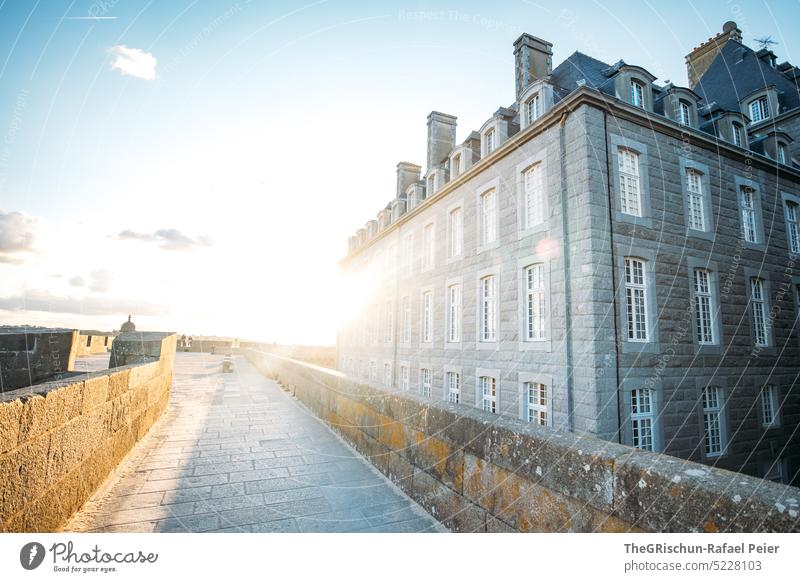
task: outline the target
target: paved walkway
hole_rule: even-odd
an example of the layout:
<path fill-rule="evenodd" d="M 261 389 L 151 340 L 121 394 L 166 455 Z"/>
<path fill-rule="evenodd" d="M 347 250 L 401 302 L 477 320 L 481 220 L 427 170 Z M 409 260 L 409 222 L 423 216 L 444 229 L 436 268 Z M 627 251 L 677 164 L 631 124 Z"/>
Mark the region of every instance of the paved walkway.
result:
<path fill-rule="evenodd" d="M 156 532 L 407 532 L 444 531 L 440 524 L 341 441 L 330 429 L 280 389 L 276 383 L 263 377 L 242 357 L 234 357 L 235 373 L 221 373 L 221 356 L 180 352 L 176 357 L 173 393 L 170 409 L 120 467 L 116 478 L 112 478 L 64 528 L 69 531 Z"/>

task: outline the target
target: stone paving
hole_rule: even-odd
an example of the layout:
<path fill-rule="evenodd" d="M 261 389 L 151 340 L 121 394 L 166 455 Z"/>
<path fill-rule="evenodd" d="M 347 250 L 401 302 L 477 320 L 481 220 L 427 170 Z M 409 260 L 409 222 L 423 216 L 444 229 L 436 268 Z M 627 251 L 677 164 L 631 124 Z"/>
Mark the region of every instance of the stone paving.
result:
<path fill-rule="evenodd" d="M 443 527 L 271 380 L 264 378 L 243 357 L 234 357 L 234 373 L 223 374 L 221 370 L 222 356 L 179 352 L 176 357 L 173 393 L 169 410 L 120 467 L 117 472 L 65 527 L 65 531 L 150 532 L 432 532 L 444 530 Z"/>

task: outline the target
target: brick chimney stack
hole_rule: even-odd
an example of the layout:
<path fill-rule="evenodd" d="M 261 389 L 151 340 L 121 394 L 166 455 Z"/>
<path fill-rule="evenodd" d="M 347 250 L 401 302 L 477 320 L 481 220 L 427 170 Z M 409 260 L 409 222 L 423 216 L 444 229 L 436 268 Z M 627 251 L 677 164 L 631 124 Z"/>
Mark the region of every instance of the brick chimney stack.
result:
<path fill-rule="evenodd" d="M 397 167 L 396 198 L 400 198 L 404 194 L 410 185 L 420 180 L 421 174 L 421 166 L 407 162 L 398 162 Z"/>
<path fill-rule="evenodd" d="M 523 92 L 533 81 L 546 78 L 552 73 L 552 43 L 525 33 L 524 32 L 514 43 L 516 97 L 518 101 Z"/>
<path fill-rule="evenodd" d="M 725 45 L 730 39 L 742 43 L 742 32 L 738 27 L 736 22 L 728 21 L 723 26 L 723 30 L 715 36 L 710 38 L 705 42 L 694 48 L 693 51 L 686 56 L 687 74 L 690 89 L 695 86 Z"/>
<path fill-rule="evenodd" d="M 456 138 L 456 117 L 451 115 L 435 111 L 432 111 L 429 115 L 427 121 L 428 134 L 427 135 L 427 171 L 437 167 L 447 158 L 455 146 Z"/>

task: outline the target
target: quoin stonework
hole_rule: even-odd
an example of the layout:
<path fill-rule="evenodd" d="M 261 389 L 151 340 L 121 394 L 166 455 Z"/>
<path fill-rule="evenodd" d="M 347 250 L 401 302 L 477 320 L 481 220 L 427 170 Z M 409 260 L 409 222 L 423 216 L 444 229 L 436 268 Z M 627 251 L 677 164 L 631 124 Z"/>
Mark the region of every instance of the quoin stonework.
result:
<path fill-rule="evenodd" d="M 689 87 L 660 82 L 642 66 L 621 60 L 610 65 L 576 51 L 553 69 L 551 43 L 525 33 L 514 42 L 516 97 L 458 144 L 456 116 L 435 111 L 428 116 L 427 165 L 399 162 L 395 197 L 351 239 L 342 267 L 368 293 L 358 316 L 338 332 L 338 368 L 350 376 L 383 389 L 406 391 L 528 421 L 793 484 L 800 465 L 797 380 L 800 369 L 800 270 L 800 113 L 799 68 L 778 61 L 773 51 L 747 47 L 736 24 L 728 21 L 720 32 L 686 56 Z"/>

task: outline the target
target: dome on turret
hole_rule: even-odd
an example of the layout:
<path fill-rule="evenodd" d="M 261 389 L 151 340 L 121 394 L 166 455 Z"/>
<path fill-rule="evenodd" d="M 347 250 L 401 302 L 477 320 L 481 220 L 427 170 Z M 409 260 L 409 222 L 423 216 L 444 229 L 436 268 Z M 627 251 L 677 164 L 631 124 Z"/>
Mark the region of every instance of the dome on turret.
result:
<path fill-rule="evenodd" d="M 136 330 L 136 326 L 135 325 L 131 320 L 131 315 L 129 315 L 128 320 L 121 325 L 120 330 L 120 331 L 124 333 L 127 332 L 132 332 Z"/>

